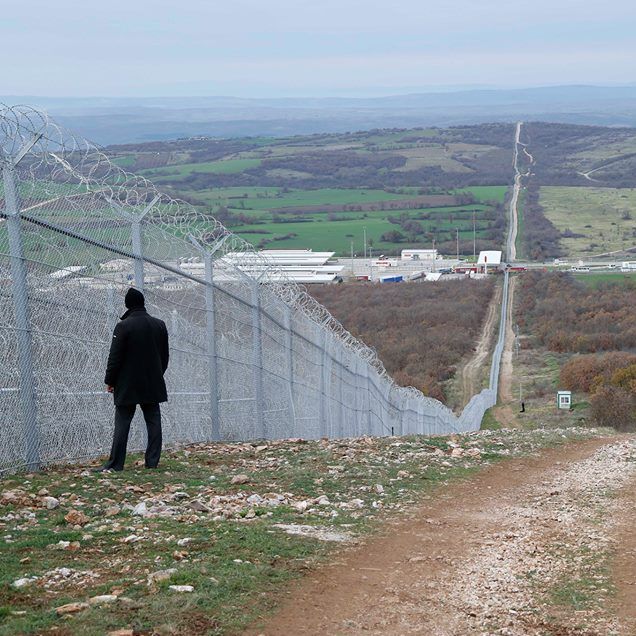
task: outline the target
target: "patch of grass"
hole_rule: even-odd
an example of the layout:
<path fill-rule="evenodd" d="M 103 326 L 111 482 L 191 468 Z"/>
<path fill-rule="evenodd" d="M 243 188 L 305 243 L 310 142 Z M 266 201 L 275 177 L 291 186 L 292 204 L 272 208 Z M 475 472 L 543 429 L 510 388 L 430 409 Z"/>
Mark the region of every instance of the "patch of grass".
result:
<path fill-rule="evenodd" d="M 636 245 L 636 190 L 632 189 L 542 186 L 539 203 L 544 207 L 545 215 L 562 233 L 567 230 L 583 236 L 561 239 L 561 244 L 569 256 L 586 256 L 624 249 Z"/>
<path fill-rule="evenodd" d="M 484 414 L 481 425 L 481 430 L 500 430 L 502 427 L 493 414 L 492 409 L 488 409 Z"/>
<path fill-rule="evenodd" d="M 636 284 L 636 271 L 628 273 L 607 271 L 608 272 L 594 272 L 583 274 L 574 274 L 576 279 L 592 287 L 598 287 L 605 284 L 620 285 L 631 285 Z"/>

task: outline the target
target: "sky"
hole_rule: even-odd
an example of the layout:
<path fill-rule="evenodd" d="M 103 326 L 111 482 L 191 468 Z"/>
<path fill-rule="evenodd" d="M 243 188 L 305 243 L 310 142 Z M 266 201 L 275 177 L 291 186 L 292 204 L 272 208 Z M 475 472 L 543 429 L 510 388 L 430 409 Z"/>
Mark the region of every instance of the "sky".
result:
<path fill-rule="evenodd" d="M 526 3 L 502 0 L 227 0 L 29 0 L 3 3 L 0 9 L 1 94 L 76 97 L 103 96 L 115 97 L 231 95 L 245 97 L 326 96 L 370 96 L 472 87 L 506 88 L 571 84 L 619 85 L 636 83 L 636 3 L 632 0 L 535 0 Z"/>

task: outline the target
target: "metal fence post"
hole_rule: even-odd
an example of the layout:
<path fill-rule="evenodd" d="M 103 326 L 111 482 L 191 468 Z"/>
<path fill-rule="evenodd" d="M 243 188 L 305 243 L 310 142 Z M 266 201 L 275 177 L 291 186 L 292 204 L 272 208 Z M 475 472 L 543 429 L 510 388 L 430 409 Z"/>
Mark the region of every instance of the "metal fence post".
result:
<path fill-rule="evenodd" d="M 13 285 L 13 298 L 20 378 L 20 395 L 23 420 L 26 464 L 30 470 L 38 469 L 41 461 L 40 452 L 41 438 L 37 415 L 37 409 L 31 328 L 28 301 L 28 288 L 27 273 L 23 251 L 19 195 L 16 187 L 15 164 L 9 160 L 3 163 L 2 171 L 3 175 L 5 207 L 7 218 L 7 228 L 9 243 L 11 274 Z"/>
<path fill-rule="evenodd" d="M 343 361 L 344 353 L 344 349 L 341 344 L 338 348 L 338 354 L 337 358 L 338 362 L 338 371 L 337 375 L 338 387 L 338 420 L 336 428 L 336 433 L 337 437 L 342 438 L 344 435 L 345 416 L 344 393 L 344 366 Z"/>
<path fill-rule="evenodd" d="M 290 423 L 293 431 L 295 431 L 296 419 L 296 414 L 294 398 L 294 383 L 293 338 L 291 312 L 291 308 L 286 304 L 283 313 L 283 319 L 285 331 L 286 364 L 287 368 L 289 402 L 290 404 L 289 410 L 290 418 Z"/>
<path fill-rule="evenodd" d="M 143 292 L 144 286 L 144 265 L 142 244 L 141 221 L 134 219 L 131 224 L 132 226 L 132 245 L 134 257 L 134 273 L 135 285 L 139 290 Z"/>
<path fill-rule="evenodd" d="M 363 376 L 364 380 L 363 391 L 364 398 L 363 407 L 365 413 L 366 425 L 366 434 L 370 435 L 372 434 L 371 405 L 370 383 L 369 372 L 369 364 L 365 361 L 363 361 Z"/>
<path fill-rule="evenodd" d="M 217 441 L 221 440 L 220 429 L 219 402 L 218 379 L 218 362 L 216 346 L 215 306 L 213 276 L 213 262 L 211 254 L 207 253 L 204 256 L 206 285 L 205 290 L 206 312 L 206 329 L 208 361 L 209 395 L 210 403 L 211 431 L 211 436 L 213 441 Z"/>
<path fill-rule="evenodd" d="M 329 420 L 329 406 L 327 397 L 328 383 L 327 369 L 328 365 L 328 358 L 326 349 L 327 345 L 327 335 L 325 329 L 321 327 L 319 340 L 321 352 L 320 377 L 319 385 L 320 389 L 320 408 L 319 429 L 321 437 L 327 437 L 330 431 Z"/>
<path fill-rule="evenodd" d="M 261 311 L 259 284 L 257 281 L 252 281 L 252 330 L 253 352 L 253 373 L 254 389 L 256 436 L 259 438 L 266 438 L 267 433 L 265 424 L 264 407 L 263 373 L 262 354 Z"/>

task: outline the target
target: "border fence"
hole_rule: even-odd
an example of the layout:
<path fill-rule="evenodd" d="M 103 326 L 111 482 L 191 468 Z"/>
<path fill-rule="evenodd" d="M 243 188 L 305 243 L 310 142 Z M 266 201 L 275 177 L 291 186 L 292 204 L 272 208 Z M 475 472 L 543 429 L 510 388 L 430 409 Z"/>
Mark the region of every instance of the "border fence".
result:
<path fill-rule="evenodd" d="M 0 430 L 0 473 L 18 469 L 33 470 L 48 464 L 96 457 L 109 451 L 112 432 L 113 398 L 104 391 L 103 376 L 113 329 L 122 310 L 125 290 L 132 284 L 144 291 L 149 312 L 166 321 L 170 336 L 170 364 L 166 377 L 170 400 L 163 408 L 164 443 L 171 445 L 206 441 L 451 433 L 478 429 L 485 410 L 495 405 L 508 293 L 504 290 L 499 340 L 493 358 L 489 387 L 471 399 L 459 416 L 437 401 L 412 388 L 398 387 L 390 378 L 373 350 L 354 338 L 300 286 L 289 282 L 251 247 L 208 214 L 162 192 L 143 177 L 129 174 L 87 141 L 77 139 L 32 108 L 0 106 Z M 144 425 L 131 428 L 130 449 L 145 447 Z"/>

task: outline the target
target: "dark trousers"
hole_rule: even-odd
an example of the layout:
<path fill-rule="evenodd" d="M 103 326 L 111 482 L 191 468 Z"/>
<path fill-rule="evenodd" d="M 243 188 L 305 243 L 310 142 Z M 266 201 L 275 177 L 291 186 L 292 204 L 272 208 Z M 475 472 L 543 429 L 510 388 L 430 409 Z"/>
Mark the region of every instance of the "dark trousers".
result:
<path fill-rule="evenodd" d="M 122 470 L 125 462 L 127 445 L 129 435 L 130 425 L 135 413 L 136 405 L 126 405 L 124 406 L 116 406 L 114 435 L 110 458 L 104 467 L 116 470 Z M 140 404 L 146 424 L 148 441 L 145 456 L 145 466 L 149 468 L 157 467 L 160 457 L 162 444 L 161 415 L 159 404 Z"/>

